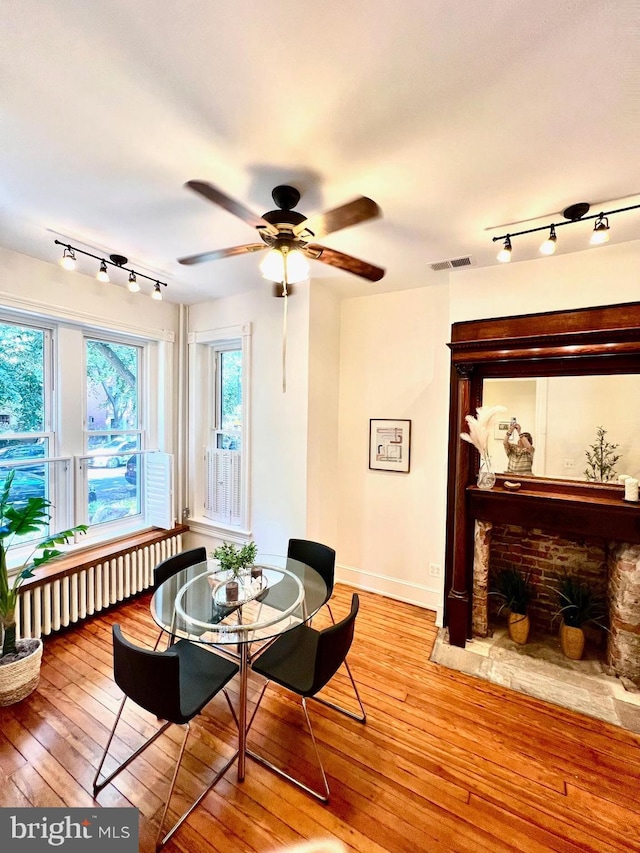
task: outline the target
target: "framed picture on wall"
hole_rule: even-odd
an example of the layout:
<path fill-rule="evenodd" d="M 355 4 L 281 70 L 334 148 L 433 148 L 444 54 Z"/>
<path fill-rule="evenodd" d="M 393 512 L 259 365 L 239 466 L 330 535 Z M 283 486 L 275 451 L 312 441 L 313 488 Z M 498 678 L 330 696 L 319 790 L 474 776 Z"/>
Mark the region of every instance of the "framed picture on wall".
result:
<path fill-rule="evenodd" d="M 411 421 L 403 419 L 370 419 L 369 452 L 369 469 L 408 473 L 410 462 L 410 443 Z"/>
<path fill-rule="evenodd" d="M 494 438 L 497 440 L 503 441 L 505 436 L 506 436 L 510 426 L 510 421 L 500 421 L 495 423 L 494 428 Z"/>

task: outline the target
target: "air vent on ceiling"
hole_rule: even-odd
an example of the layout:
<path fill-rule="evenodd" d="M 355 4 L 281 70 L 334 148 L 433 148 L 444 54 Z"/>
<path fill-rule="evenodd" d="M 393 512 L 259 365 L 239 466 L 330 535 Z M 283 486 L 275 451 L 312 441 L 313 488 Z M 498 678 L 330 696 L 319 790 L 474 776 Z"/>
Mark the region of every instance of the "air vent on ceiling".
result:
<path fill-rule="evenodd" d="M 466 256 L 458 258 L 433 263 L 429 265 L 433 271 L 440 271 L 448 269 L 454 269 L 473 265 L 474 262 L 471 256 Z"/>

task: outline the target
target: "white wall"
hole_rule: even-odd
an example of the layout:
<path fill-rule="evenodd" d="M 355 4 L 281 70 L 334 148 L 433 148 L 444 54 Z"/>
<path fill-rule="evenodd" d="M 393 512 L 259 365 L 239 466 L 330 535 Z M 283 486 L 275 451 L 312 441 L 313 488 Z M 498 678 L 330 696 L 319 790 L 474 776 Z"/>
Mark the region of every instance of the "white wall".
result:
<path fill-rule="evenodd" d="M 336 548 L 338 537 L 338 485 L 339 480 L 338 449 L 339 422 L 338 395 L 340 372 L 340 302 L 330 291 L 312 284 L 310 288 L 309 348 L 308 380 L 309 384 L 308 420 L 307 481 L 307 508 L 306 531 L 292 531 L 292 536 L 312 539 Z"/>
<path fill-rule="evenodd" d="M 346 300 L 342 306 L 340 360 L 338 518 L 338 579 L 434 609 L 440 609 L 442 578 L 429 574 L 430 562 L 443 569 L 446 477 L 446 444 L 449 402 L 448 302 L 446 285 Z M 407 418 L 412 421 L 410 469 L 409 474 L 368 470 L 369 418 Z"/>

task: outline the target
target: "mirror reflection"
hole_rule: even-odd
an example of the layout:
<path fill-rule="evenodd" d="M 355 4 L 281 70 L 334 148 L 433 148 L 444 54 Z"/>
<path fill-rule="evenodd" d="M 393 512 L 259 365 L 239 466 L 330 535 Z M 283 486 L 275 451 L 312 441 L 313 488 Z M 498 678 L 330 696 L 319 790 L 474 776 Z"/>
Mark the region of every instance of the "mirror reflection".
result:
<path fill-rule="evenodd" d="M 507 410 L 495 424 L 491 452 L 493 467 L 496 472 L 507 473 L 509 456 L 514 480 L 525 475 L 527 454 L 532 460 L 531 475 L 586 481 L 618 481 L 619 475 L 626 474 L 637 478 L 640 474 L 640 444 L 636 437 L 640 396 L 640 376 L 631 374 L 618 375 L 538 377 L 518 379 L 485 379 L 483 385 L 483 406 L 503 405 Z M 528 451 L 527 444 L 531 444 L 532 452 Z M 599 428 L 605 431 L 599 435 Z"/>

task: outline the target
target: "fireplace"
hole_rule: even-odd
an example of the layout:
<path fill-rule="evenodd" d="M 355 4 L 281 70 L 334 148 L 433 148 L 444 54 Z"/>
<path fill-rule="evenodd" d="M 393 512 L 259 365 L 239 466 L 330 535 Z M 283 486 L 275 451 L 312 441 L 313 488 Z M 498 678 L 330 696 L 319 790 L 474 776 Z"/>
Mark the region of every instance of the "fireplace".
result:
<path fill-rule="evenodd" d="M 543 529 L 479 520 L 475 522 L 474 545 L 472 631 L 474 636 L 485 637 L 490 633 L 491 601 L 488 591 L 490 573 L 513 565 L 525 574 L 529 574 L 536 593 L 529 610 L 533 631 L 543 635 L 557 633 L 558 623 L 554 618 L 558 608 L 553 591 L 558 574 L 565 570 L 592 586 L 608 607 L 609 631 L 591 630 L 589 639 L 602 645 L 602 654 L 611 673 L 628 678 L 640 686 L 640 546 L 611 541 L 601 537 L 576 537 Z"/>
<path fill-rule="evenodd" d="M 617 374 L 640 374 L 640 302 L 583 309 L 460 322 L 453 325 L 451 344 L 451 375 L 444 622 L 451 645 L 463 648 L 475 632 L 486 630 L 486 574 L 489 569 L 490 549 L 484 567 L 474 559 L 474 552 L 490 547 L 495 532 L 494 559 L 499 559 L 507 528 L 521 528 L 518 537 L 540 555 L 546 548 L 555 569 L 565 560 L 581 560 L 586 571 L 606 588 L 611 631 L 606 638 L 606 655 L 612 670 L 640 682 L 640 504 L 625 502 L 622 485 L 523 475 L 518 491 L 504 489 L 505 477 L 498 475 L 495 487 L 487 491 L 477 489 L 478 453 L 459 437 L 467 428 L 465 418 L 483 404 L 483 380 L 501 378 L 516 380 L 537 377 L 603 376 Z M 535 618 L 545 620 L 543 609 Z"/>

